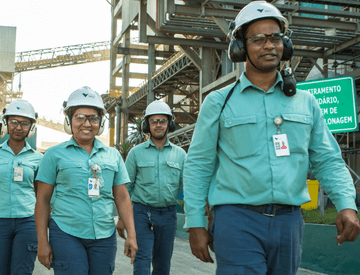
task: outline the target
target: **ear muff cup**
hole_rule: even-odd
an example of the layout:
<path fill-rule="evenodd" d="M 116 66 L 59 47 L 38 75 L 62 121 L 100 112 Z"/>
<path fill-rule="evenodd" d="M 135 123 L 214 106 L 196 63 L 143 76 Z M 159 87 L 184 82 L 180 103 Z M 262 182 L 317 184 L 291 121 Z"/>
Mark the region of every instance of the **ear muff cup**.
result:
<path fill-rule="evenodd" d="M 103 133 L 105 126 L 105 124 L 106 120 L 104 116 L 102 116 L 100 122 L 100 126 L 97 134 L 95 135 L 99 136 Z"/>
<path fill-rule="evenodd" d="M 71 123 L 70 118 L 67 116 L 65 116 L 64 123 L 64 130 L 67 134 L 71 135 L 72 134 Z"/>
<path fill-rule="evenodd" d="M 74 133 L 72 133 L 71 125 L 71 121 L 69 117 L 70 116 L 65 116 L 64 123 L 64 131 L 68 134 L 70 135 Z M 100 136 L 103 132 L 105 127 L 105 123 L 106 121 L 104 117 L 101 117 L 100 124 L 100 126 L 97 134 L 95 135 Z"/>
<path fill-rule="evenodd" d="M 169 124 L 169 132 L 174 132 L 176 128 L 175 121 L 173 120 L 171 120 Z"/>
<path fill-rule="evenodd" d="M 244 44 L 241 40 L 237 39 L 232 39 L 230 42 L 228 49 L 228 51 L 229 59 L 233 62 L 242 62 L 246 61 L 246 52 Z"/>
<path fill-rule="evenodd" d="M 142 131 L 146 134 L 149 134 L 150 132 L 150 126 L 147 118 L 143 118 L 145 119 L 142 121 L 141 127 Z"/>
<path fill-rule="evenodd" d="M 34 124 L 31 124 L 30 129 L 26 137 L 29 138 L 30 138 L 35 134 L 36 130 L 36 124 L 32 123 Z"/>
<path fill-rule="evenodd" d="M 7 122 L 5 118 L 3 116 L 2 121 L 2 125 L 0 133 L 0 139 L 1 139 L 8 133 Z"/>
<path fill-rule="evenodd" d="M 229 57 L 232 62 L 245 62 L 246 60 L 246 49 L 245 45 L 244 40 L 241 36 L 236 39 L 232 39 L 230 42 L 228 49 L 228 53 Z M 283 43 L 284 47 L 283 50 L 283 54 L 281 58 L 281 61 L 288 61 L 292 57 L 294 50 L 293 44 L 290 38 L 286 37 L 283 38 Z"/>

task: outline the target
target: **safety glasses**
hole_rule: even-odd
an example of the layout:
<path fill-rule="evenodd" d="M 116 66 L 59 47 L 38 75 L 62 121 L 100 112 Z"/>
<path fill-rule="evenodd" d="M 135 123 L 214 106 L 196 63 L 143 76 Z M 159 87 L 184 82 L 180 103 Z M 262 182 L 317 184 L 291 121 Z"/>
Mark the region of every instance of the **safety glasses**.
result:
<path fill-rule="evenodd" d="M 100 122 L 100 116 L 96 115 L 90 115 L 80 114 L 76 114 L 78 115 L 74 115 L 73 118 L 74 119 L 76 123 L 81 124 L 85 123 L 87 119 L 88 120 L 91 125 L 98 125 Z"/>
<path fill-rule="evenodd" d="M 8 121 L 8 124 L 13 127 L 16 128 L 19 124 L 22 129 L 28 129 L 30 127 L 31 123 L 32 122 L 26 121 L 19 121 L 15 119 L 12 119 Z"/>
<path fill-rule="evenodd" d="M 278 44 L 282 43 L 284 35 L 283 33 L 274 33 L 270 35 L 264 34 L 257 34 L 250 36 L 247 38 L 245 39 L 251 44 L 255 45 L 260 46 L 264 45 L 267 41 L 269 39 L 272 44 Z"/>
<path fill-rule="evenodd" d="M 150 119 L 149 122 L 151 125 L 157 125 L 158 123 L 163 126 L 167 124 L 168 120 L 169 119 Z"/>

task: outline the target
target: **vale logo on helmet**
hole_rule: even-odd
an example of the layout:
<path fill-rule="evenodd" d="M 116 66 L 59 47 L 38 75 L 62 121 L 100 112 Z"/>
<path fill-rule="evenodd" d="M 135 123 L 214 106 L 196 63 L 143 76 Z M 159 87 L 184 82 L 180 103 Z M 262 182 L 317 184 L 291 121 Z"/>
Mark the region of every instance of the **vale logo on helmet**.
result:
<path fill-rule="evenodd" d="M 83 93 L 81 94 L 85 97 L 89 97 L 88 96 L 91 98 L 95 98 L 94 95 L 92 95 L 88 93 Z"/>
<path fill-rule="evenodd" d="M 261 13 L 264 12 L 271 12 L 271 10 L 257 9 L 257 11 Z"/>

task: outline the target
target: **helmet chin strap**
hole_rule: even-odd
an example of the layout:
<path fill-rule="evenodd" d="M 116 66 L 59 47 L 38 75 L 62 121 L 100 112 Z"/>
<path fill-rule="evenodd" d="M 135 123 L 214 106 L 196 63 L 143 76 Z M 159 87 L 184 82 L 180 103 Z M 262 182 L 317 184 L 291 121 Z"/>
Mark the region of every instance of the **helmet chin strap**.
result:
<path fill-rule="evenodd" d="M 246 54 L 249 60 L 253 67 L 260 71 L 264 72 L 265 71 L 261 69 L 256 66 L 255 65 L 250 58 L 247 52 L 246 53 Z"/>

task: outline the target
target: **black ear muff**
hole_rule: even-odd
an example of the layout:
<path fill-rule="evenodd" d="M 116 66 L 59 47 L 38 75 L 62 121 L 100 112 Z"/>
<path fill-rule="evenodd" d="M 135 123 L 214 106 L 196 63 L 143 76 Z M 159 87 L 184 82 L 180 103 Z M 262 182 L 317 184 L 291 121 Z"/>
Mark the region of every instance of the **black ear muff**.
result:
<path fill-rule="evenodd" d="M 243 41 L 242 41 L 238 39 L 232 39 L 230 42 L 228 49 L 228 51 L 229 59 L 233 62 L 242 62 L 246 61 L 246 50 Z"/>
<path fill-rule="evenodd" d="M 169 132 L 174 132 L 176 129 L 175 121 L 173 120 L 172 119 L 169 123 Z"/>
<path fill-rule="evenodd" d="M 147 134 L 151 133 L 150 132 L 150 127 L 148 121 L 148 120 L 146 117 L 142 122 L 141 127 L 142 131 Z"/>
<path fill-rule="evenodd" d="M 282 59 L 281 57 L 281 61 L 286 61 L 290 60 L 293 54 L 294 50 L 293 44 L 290 38 L 286 36 L 284 36 L 283 39 L 283 46 L 284 44 Z"/>

